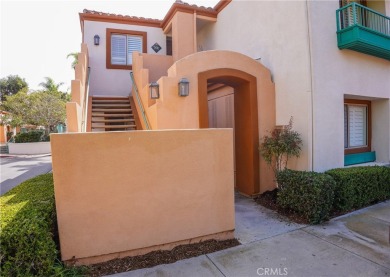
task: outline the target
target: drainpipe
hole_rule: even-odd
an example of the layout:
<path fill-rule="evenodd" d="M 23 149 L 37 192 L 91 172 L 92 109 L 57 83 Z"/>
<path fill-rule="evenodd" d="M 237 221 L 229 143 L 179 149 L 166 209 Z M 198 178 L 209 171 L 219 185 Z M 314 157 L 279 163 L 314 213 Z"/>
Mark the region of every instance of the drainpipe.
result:
<path fill-rule="evenodd" d="M 197 49 L 197 21 L 196 23 L 197 19 L 197 14 L 198 13 L 194 12 L 194 21 L 193 25 L 194 31 L 194 53 L 198 52 Z"/>
<path fill-rule="evenodd" d="M 307 36 L 308 44 L 309 56 L 310 78 L 310 98 L 311 105 L 310 109 L 311 115 L 311 169 L 313 172 L 314 168 L 314 127 L 315 129 L 314 122 L 314 100 L 313 83 L 313 79 L 312 50 L 312 46 L 310 34 L 311 32 L 311 25 L 309 9 L 309 1 L 311 0 L 307 0 L 305 1 L 306 5 L 306 9 L 307 31 Z"/>

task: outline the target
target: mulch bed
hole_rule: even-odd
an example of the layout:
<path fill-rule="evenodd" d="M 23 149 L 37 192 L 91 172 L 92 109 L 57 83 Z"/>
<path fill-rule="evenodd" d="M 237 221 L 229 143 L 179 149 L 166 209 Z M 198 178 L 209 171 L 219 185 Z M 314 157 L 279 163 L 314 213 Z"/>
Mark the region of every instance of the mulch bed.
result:
<path fill-rule="evenodd" d="M 93 265 L 87 267 L 87 276 L 100 276 L 113 274 L 123 272 L 144 268 L 147 268 L 162 264 L 166 264 L 173 263 L 180 260 L 195 257 L 233 247 L 241 244 L 235 239 L 231 239 L 229 240 L 220 241 L 214 240 L 209 240 L 198 243 L 177 246 L 171 250 L 154 251 L 147 254 L 138 256 L 121 258 Z"/>
<path fill-rule="evenodd" d="M 293 211 L 288 209 L 281 208 L 277 203 L 277 195 L 278 189 L 273 189 L 275 190 L 265 192 L 254 199 L 256 203 L 257 203 L 269 209 L 273 210 L 277 212 L 281 215 L 288 218 L 290 221 L 301 224 L 309 224 L 307 220 L 300 215 Z"/>

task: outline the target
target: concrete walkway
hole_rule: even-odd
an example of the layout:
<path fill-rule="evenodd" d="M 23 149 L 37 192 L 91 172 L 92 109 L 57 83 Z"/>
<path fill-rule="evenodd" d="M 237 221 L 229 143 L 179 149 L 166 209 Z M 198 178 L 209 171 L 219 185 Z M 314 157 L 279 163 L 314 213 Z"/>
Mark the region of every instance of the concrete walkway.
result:
<path fill-rule="evenodd" d="M 336 276 L 390 276 L 390 247 L 389 243 L 390 209 L 390 201 L 385 202 L 332 220 L 326 224 L 314 226 L 301 225 L 289 222 L 274 212 L 255 204 L 252 200 L 236 195 L 236 236 L 243 245 L 221 251 L 169 264 L 112 275 L 118 277 L 153 276 L 199 276 L 203 277 L 210 276 Z"/>
<path fill-rule="evenodd" d="M 1 176 L 0 191 L 2 196 L 4 194 L 14 187 L 25 181 L 38 175 L 50 172 L 52 169 L 52 164 L 51 155 L 23 155 L 17 156 L 13 155 L 1 155 L 0 159 L 1 171 Z"/>

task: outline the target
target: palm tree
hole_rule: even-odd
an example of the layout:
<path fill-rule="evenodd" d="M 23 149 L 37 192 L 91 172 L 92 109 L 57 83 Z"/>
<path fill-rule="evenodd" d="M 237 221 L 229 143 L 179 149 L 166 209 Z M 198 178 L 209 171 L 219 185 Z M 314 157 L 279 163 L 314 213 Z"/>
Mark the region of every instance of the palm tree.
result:
<path fill-rule="evenodd" d="M 78 54 L 80 53 L 74 52 L 70 53 L 67 56 L 67 58 L 72 57 L 73 59 L 71 66 L 74 70 L 75 67 L 78 63 Z"/>
<path fill-rule="evenodd" d="M 43 87 L 44 90 L 51 92 L 59 92 L 59 87 L 63 85 L 65 83 L 61 82 L 57 84 L 55 82 L 51 77 L 45 77 L 46 81 L 47 82 L 42 82 L 38 85 L 42 87 Z"/>

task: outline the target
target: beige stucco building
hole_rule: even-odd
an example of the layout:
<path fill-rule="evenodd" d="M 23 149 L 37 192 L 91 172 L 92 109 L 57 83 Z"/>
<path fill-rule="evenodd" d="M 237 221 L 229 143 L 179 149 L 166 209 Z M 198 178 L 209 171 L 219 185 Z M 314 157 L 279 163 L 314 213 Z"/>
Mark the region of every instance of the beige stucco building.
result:
<path fill-rule="evenodd" d="M 382 17 L 383 27 L 379 35 L 383 36 L 387 54 L 377 57 L 350 50 L 339 50 L 336 31 L 336 12 L 340 7 L 340 1 L 328 1 L 232 1 L 219 15 L 216 23 L 207 25 L 199 32 L 198 41 L 199 48 L 204 50 L 215 49 L 227 49 L 240 52 L 260 61 L 271 71 L 275 85 L 276 105 L 276 124 L 286 124 L 290 116 L 294 117 L 295 127 L 303 136 L 305 142 L 303 154 L 296 164 L 297 169 L 321 171 L 336 167 L 342 167 L 350 162 L 349 158 L 360 160 L 357 156 L 347 156 L 345 161 L 345 155 L 356 153 L 375 151 L 377 161 L 389 162 L 389 99 L 390 95 L 389 30 L 389 18 Z M 364 5 L 384 15 L 390 16 L 390 1 L 364 1 Z M 354 121 L 350 118 L 353 109 L 364 110 L 364 122 L 355 128 L 364 128 L 364 132 L 359 134 L 348 123 Z M 356 12 L 365 14 L 368 28 L 371 20 L 378 20 L 370 9 Z M 346 104 L 354 100 L 363 100 L 368 102 L 358 102 Z M 375 45 L 377 38 L 373 37 L 371 43 Z M 352 7 L 347 7 L 347 11 L 352 13 Z M 344 115 L 349 106 L 349 116 Z M 358 136 L 353 142 L 352 136 Z M 346 4 L 353 1 L 342 1 Z"/>
<path fill-rule="evenodd" d="M 72 101 L 67 104 L 68 134 L 52 136 L 53 166 L 59 227 L 64 259 L 85 258 L 84 264 L 114 257 L 143 253 L 159 245 L 168 248 L 177 243 L 231 235 L 234 228 L 233 186 L 242 194 L 251 196 L 275 188 L 274 173 L 259 154 L 258 148 L 262 137 L 278 126 L 286 125 L 293 116 L 293 128 L 301 134 L 303 141 L 302 156 L 289 162 L 290 169 L 324 171 L 329 169 L 370 162 L 390 163 L 390 0 L 270 1 L 221 0 L 213 9 L 176 1 L 162 20 L 119 15 L 87 10 L 79 13 L 83 40 L 72 86 Z M 166 221 L 185 228 L 161 240 L 150 240 L 150 228 L 135 228 L 130 222 L 161 222 L 155 232 L 164 231 Z M 128 232 L 133 232 L 142 243 L 117 245 L 98 239 L 119 235 L 125 238 Z M 161 193 L 171 204 L 185 198 L 184 209 L 172 209 L 172 205 L 146 205 L 150 196 L 159 202 Z M 203 200 L 205 205 L 198 215 L 203 217 L 202 225 L 194 219 L 194 211 Z M 97 247 L 85 244 L 87 234 L 101 243 Z M 145 216 L 130 209 L 130 202 L 146 211 Z M 82 193 L 76 197 L 68 196 L 83 183 Z M 112 198 L 106 199 L 107 185 L 113 186 Z M 120 232 L 113 232 L 107 225 L 121 225 Z M 95 207 L 105 211 L 103 220 Z M 169 221 L 157 215 L 170 214 Z M 126 131 L 107 134 L 102 131 Z M 100 132 L 96 134 L 79 134 L 85 132 Z M 190 233 L 184 226 L 192 226 Z M 193 199 L 195 191 L 199 198 Z"/>
<path fill-rule="evenodd" d="M 139 36 L 143 36 L 143 56 L 144 67 L 149 70 L 149 82 L 155 82 L 169 75 L 167 70 L 174 70 L 177 61 L 195 53 L 217 50 L 227 50 L 243 54 L 269 69 L 275 88 L 275 99 L 276 125 L 286 125 L 292 115 L 294 119 L 294 127 L 303 137 L 304 145 L 301 157 L 290 165 L 295 169 L 322 171 L 351 163 L 344 159 L 348 154 L 375 152 L 377 162 L 389 162 L 390 149 L 390 104 L 389 23 L 390 5 L 389 1 L 255 1 L 220 1 L 216 7 L 208 8 L 193 6 L 177 1 L 162 21 L 135 17 L 114 15 L 85 10 L 80 16 L 84 43 L 88 45 L 91 72 L 89 92 L 94 96 L 128 96 L 132 85 L 129 75 L 132 66 L 116 67 L 109 66 L 110 32 Z M 338 46 L 336 10 L 349 4 L 339 15 L 346 22 L 348 14 L 359 8 L 358 15 L 364 12 L 365 22 L 356 23 L 384 40 L 385 48 L 379 57 L 347 49 L 340 50 Z M 224 106 L 233 104 L 227 100 L 231 93 L 225 92 L 226 104 L 219 100 L 217 116 L 224 127 L 233 127 L 232 119 L 223 118 L 229 109 Z M 193 120 L 178 113 L 172 116 L 182 118 L 182 125 L 168 124 L 169 119 L 160 118 L 160 125 L 153 128 L 183 128 L 200 127 L 187 122 Z M 383 20 L 378 32 L 370 22 Z M 375 48 L 376 37 L 371 37 L 371 44 L 360 48 Z M 99 46 L 94 45 L 94 35 L 101 37 Z M 209 94 L 210 108 L 215 107 L 212 100 L 216 98 Z M 157 100 L 166 106 L 180 104 Z M 352 163 L 367 159 L 355 156 Z M 153 62 L 154 56 L 163 56 L 158 62 Z M 157 52 L 152 49 L 156 43 L 160 48 Z M 152 112 L 146 111 L 148 117 L 153 118 Z M 361 118 L 352 116 L 363 112 Z M 198 109 L 191 106 L 187 109 Z M 372 154 L 368 160 L 373 160 Z M 186 77 L 189 73 L 179 77 Z M 149 64 L 145 65 L 146 58 Z"/>

